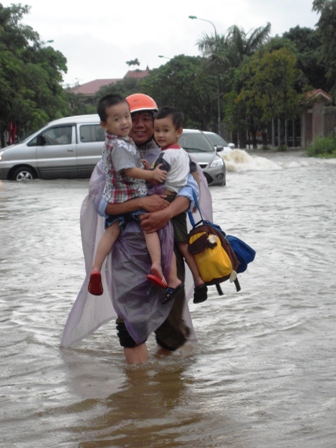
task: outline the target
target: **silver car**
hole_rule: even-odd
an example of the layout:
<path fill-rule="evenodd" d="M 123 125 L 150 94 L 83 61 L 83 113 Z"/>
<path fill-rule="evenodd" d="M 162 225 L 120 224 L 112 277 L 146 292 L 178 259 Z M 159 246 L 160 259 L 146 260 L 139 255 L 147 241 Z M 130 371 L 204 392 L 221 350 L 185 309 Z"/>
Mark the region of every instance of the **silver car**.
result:
<path fill-rule="evenodd" d="M 218 134 L 214 132 L 204 131 L 203 131 L 206 136 L 207 137 L 218 152 L 221 152 L 221 154 L 229 154 L 235 147 L 236 146 L 232 143 L 228 143 Z"/>
<path fill-rule="evenodd" d="M 179 141 L 179 143 L 201 167 L 209 185 L 226 185 L 226 169 L 224 159 L 218 155 L 216 150 L 207 137 L 206 137 L 204 132 L 200 130 L 190 129 L 184 129 Z"/>
<path fill-rule="evenodd" d="M 24 140 L 16 144 L 0 149 L 0 179 L 11 180 L 28 180 L 36 178 L 48 179 L 67 178 L 86 178 L 90 176 L 95 166 L 101 158 L 105 136 L 104 131 L 101 127 L 98 115 L 84 115 L 63 118 L 53 121 Z"/>

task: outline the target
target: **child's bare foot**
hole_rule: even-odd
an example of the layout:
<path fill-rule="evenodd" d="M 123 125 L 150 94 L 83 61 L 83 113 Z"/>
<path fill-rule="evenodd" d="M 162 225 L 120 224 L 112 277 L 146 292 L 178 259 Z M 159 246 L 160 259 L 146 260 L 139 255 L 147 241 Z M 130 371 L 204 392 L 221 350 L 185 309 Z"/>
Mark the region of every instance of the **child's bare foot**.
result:
<path fill-rule="evenodd" d="M 90 275 L 90 279 L 88 287 L 88 291 L 92 294 L 98 296 L 103 294 L 103 288 L 102 284 L 101 273 L 100 272 L 96 270 L 92 270 L 91 274 Z"/>

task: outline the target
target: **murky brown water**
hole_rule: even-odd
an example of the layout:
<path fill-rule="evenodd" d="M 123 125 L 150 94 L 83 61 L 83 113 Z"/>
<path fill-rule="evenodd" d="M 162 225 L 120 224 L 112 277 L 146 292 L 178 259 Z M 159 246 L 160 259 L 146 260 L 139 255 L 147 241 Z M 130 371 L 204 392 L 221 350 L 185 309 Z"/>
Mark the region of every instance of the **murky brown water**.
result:
<path fill-rule="evenodd" d="M 242 291 L 237 293 L 231 284 L 223 284 L 225 297 L 218 297 L 213 287 L 208 301 L 200 305 L 190 304 L 198 341 L 195 347 L 188 346 L 168 359 L 156 358 L 154 338 L 149 341 L 151 356 L 148 364 L 140 367 L 126 366 L 112 323 L 104 326 L 92 336 L 70 349 L 59 349 L 59 339 L 68 313 L 82 283 L 84 274 L 79 225 L 79 208 L 87 191 L 88 181 L 34 181 L 30 183 L 2 182 L 0 189 L 0 322 L 1 334 L 0 447 L 117 447 L 264 448 L 277 447 L 334 448 L 336 444 L 336 304 L 336 225 L 336 162 L 307 159 L 301 153 L 271 154 L 251 158 L 245 152 L 237 152 L 242 158 L 227 161 L 228 171 L 227 187 L 212 188 L 215 221 L 227 231 L 244 239 L 257 250 L 256 260 L 240 278 Z"/>

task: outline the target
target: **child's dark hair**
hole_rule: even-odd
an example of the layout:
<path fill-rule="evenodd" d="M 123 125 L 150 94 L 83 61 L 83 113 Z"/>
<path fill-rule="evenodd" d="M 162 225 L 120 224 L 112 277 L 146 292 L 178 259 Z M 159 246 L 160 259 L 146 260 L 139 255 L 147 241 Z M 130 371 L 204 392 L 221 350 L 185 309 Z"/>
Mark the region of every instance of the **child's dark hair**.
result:
<path fill-rule="evenodd" d="M 155 117 L 155 119 L 162 119 L 167 117 L 170 116 L 174 125 L 176 130 L 182 128 L 183 128 L 184 115 L 183 114 L 180 110 L 174 107 L 166 106 L 160 109 Z"/>
<path fill-rule="evenodd" d="M 107 116 L 106 109 L 109 107 L 116 105 L 120 103 L 125 102 L 128 104 L 126 99 L 120 95 L 118 94 L 108 94 L 100 99 L 98 103 L 97 110 L 97 112 L 101 121 L 105 123 L 107 120 Z"/>

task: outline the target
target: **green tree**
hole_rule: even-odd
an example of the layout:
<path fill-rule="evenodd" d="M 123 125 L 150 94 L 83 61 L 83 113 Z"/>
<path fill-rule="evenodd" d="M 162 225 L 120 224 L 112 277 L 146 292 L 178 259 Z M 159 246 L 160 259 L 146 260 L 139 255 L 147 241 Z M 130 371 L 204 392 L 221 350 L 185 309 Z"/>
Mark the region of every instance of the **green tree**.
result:
<path fill-rule="evenodd" d="M 63 75 L 67 70 L 65 57 L 58 51 L 40 41 L 39 36 L 31 27 L 21 24 L 23 16 L 29 13 L 30 7 L 12 4 L 9 8 L 0 4 L 0 96 L 1 100 L 0 117 L 0 124 L 3 130 L 8 128 L 10 122 L 15 123 L 18 128 L 19 135 L 36 129 L 50 120 L 66 114 L 67 106 L 66 95 L 61 85 Z"/>
<path fill-rule="evenodd" d="M 321 38 L 318 32 L 310 28 L 297 26 L 297 27 L 291 29 L 283 34 L 283 38 L 289 39 L 295 45 L 296 51 L 298 68 L 303 72 L 310 87 L 314 89 L 320 88 L 324 90 L 329 91 L 331 87 L 330 82 L 326 77 L 326 69 L 325 65 L 321 60 L 321 51 L 322 47 Z"/>
<path fill-rule="evenodd" d="M 297 79 L 300 74 L 296 65 L 296 56 L 285 47 L 278 50 L 269 51 L 261 50 L 257 52 L 248 60 L 242 65 L 239 71 L 239 81 L 242 87 L 236 99 L 236 103 L 243 103 L 246 109 L 247 125 L 254 138 L 254 146 L 256 143 L 255 136 L 257 129 L 261 130 L 274 118 L 286 120 L 295 118 L 299 114 L 300 101 L 303 97 L 295 90 L 295 84 Z"/>
<path fill-rule="evenodd" d="M 67 115 L 74 115 L 93 114 L 97 112 L 96 103 L 92 98 L 80 93 L 73 93 L 71 89 L 66 90 L 67 97 L 68 111 Z"/>
<path fill-rule="evenodd" d="M 198 46 L 204 57 L 208 63 L 203 65 L 204 69 L 204 72 L 207 76 L 211 85 L 215 85 L 215 88 L 212 93 L 213 100 L 216 104 L 216 119 L 213 120 L 217 122 L 216 131 L 221 135 L 222 107 L 221 100 L 224 90 L 223 84 L 229 91 L 229 83 L 223 83 L 223 80 L 229 69 L 230 65 L 228 58 L 228 42 L 227 37 L 223 35 L 221 36 L 216 33 L 214 37 L 206 34 L 204 35 L 203 39 L 198 42 Z"/>
<path fill-rule="evenodd" d="M 139 82 L 140 91 L 148 94 L 152 96 L 160 107 L 167 105 L 172 105 L 183 110 L 185 117 L 185 127 L 197 127 L 202 129 L 206 129 L 214 126 L 214 111 L 216 111 L 216 102 L 214 93 L 216 88 L 215 81 L 207 76 L 204 67 L 205 62 L 204 58 L 179 55 L 170 60 L 168 63 L 152 71 L 150 75 Z"/>
<path fill-rule="evenodd" d="M 128 61 L 126 61 L 126 63 L 130 68 L 133 64 L 134 65 L 140 66 L 140 63 L 138 59 L 136 57 L 136 59 Z"/>
<path fill-rule="evenodd" d="M 228 58 L 230 62 L 232 67 L 238 67 L 243 61 L 247 57 L 251 57 L 257 49 L 258 49 L 268 41 L 271 29 L 271 24 L 269 23 L 264 27 L 260 27 L 254 30 L 247 33 L 241 28 L 240 28 L 235 25 L 230 28 L 228 32 Z"/>
<path fill-rule="evenodd" d="M 229 29 L 227 35 L 220 35 L 210 36 L 206 35 L 198 42 L 198 46 L 204 57 L 208 63 L 205 70 L 211 77 L 215 79 L 216 89 L 216 96 L 218 99 L 220 110 L 220 116 L 222 116 L 224 108 L 228 112 L 228 108 L 223 107 L 223 96 L 227 94 L 233 89 L 234 70 L 242 63 L 244 59 L 249 57 L 263 44 L 268 40 L 271 27 L 270 22 L 264 27 L 258 28 L 251 32 L 247 33 L 241 28 L 233 26 Z"/>
<path fill-rule="evenodd" d="M 313 0 L 313 10 L 321 14 L 317 25 L 318 29 L 318 33 L 321 39 L 322 47 L 321 46 L 322 54 L 322 59 L 325 65 L 327 77 L 332 85 L 331 89 L 335 96 L 336 92 L 336 38 L 335 40 L 336 32 L 336 0 Z"/>

